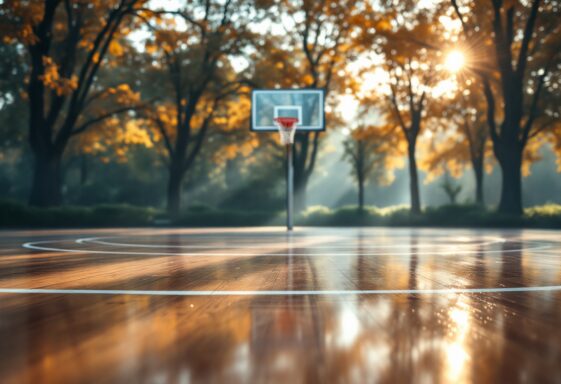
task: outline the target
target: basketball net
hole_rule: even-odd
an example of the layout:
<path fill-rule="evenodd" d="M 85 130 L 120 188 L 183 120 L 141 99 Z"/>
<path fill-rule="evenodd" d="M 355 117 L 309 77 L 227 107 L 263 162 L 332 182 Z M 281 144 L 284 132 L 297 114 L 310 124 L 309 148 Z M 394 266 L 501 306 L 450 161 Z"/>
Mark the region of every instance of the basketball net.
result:
<path fill-rule="evenodd" d="M 292 117 L 279 117 L 273 118 L 278 128 L 282 145 L 289 145 L 294 143 L 295 132 L 296 130 L 296 125 L 299 121 L 298 118 Z"/>

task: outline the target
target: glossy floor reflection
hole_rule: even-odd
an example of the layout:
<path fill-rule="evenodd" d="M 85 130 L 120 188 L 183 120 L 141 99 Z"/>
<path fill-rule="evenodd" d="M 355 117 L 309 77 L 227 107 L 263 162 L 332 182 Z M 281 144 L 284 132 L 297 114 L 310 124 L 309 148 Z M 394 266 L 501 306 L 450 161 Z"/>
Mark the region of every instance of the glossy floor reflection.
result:
<path fill-rule="evenodd" d="M 561 248 L 559 232 L 419 229 L 330 229 L 299 229 L 290 237 L 282 229 L 185 230 L 181 229 L 0 232 L 0 383 L 74 382 L 85 383 L 366 383 L 561 382 Z"/>

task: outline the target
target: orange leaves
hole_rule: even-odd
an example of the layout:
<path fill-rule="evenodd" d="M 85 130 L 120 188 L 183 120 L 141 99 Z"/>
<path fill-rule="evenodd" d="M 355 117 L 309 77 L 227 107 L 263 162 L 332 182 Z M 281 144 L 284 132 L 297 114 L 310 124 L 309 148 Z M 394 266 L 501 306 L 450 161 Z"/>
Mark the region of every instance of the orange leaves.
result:
<path fill-rule="evenodd" d="M 173 106 L 169 105 L 159 105 L 156 107 L 157 117 L 158 119 L 167 126 L 171 127 L 175 127 L 177 124 L 177 116 L 176 111 Z"/>
<path fill-rule="evenodd" d="M 39 77 L 40 79 L 46 87 L 55 91 L 58 96 L 66 95 L 77 89 L 78 85 L 78 80 L 76 75 L 72 75 L 71 78 L 64 78 L 60 76 L 59 72 L 58 67 L 50 57 L 44 55 L 43 60 L 44 70 L 44 74 Z"/>
<path fill-rule="evenodd" d="M 116 137 L 116 141 L 121 143 L 127 146 L 134 145 L 139 145 L 143 146 L 147 148 L 152 148 L 153 144 L 147 131 L 139 126 L 139 122 L 135 120 L 130 120 L 125 124 L 125 128 L 119 131 Z"/>
<path fill-rule="evenodd" d="M 139 102 L 141 97 L 140 92 L 135 92 L 131 89 L 129 85 L 124 83 L 119 85 L 116 87 L 108 88 L 106 92 L 109 95 L 115 95 L 115 100 L 118 104 L 125 105 L 131 105 L 135 104 Z"/>
<path fill-rule="evenodd" d="M 52 88 L 55 83 L 60 79 L 59 74 L 57 66 L 50 57 L 44 56 L 42 59 L 44 67 L 44 73 L 41 77 L 41 79 L 46 86 Z"/>
<path fill-rule="evenodd" d="M 37 25 L 41 20 L 44 6 L 44 1 L 28 1 L 6 0 L 0 3 L 0 32 L 2 36 L 2 41 L 7 44 L 14 43 L 18 41 L 28 45 L 32 45 L 37 43 L 37 37 L 33 31 L 33 26 Z"/>
<path fill-rule="evenodd" d="M 112 160 L 123 163 L 127 161 L 129 150 L 137 146 L 148 148 L 152 148 L 154 145 L 148 131 L 142 127 L 142 121 L 138 120 L 132 120 L 124 121 L 116 117 L 105 119 L 100 129 L 87 131 L 83 134 L 78 136 L 73 143 L 73 149 L 77 152 L 99 156 L 104 163 L 108 163 Z"/>
<path fill-rule="evenodd" d="M 387 19 L 384 18 L 377 21 L 374 28 L 378 31 L 381 32 L 386 32 L 391 30 L 392 29 L 392 25 L 391 24 Z"/>
<path fill-rule="evenodd" d="M 146 53 L 150 54 L 154 54 L 156 53 L 158 48 L 156 44 L 152 41 L 147 41 L 145 44 L 145 49 Z"/>
<path fill-rule="evenodd" d="M 109 52 L 114 56 L 119 57 L 123 55 L 124 51 L 124 48 L 118 41 L 112 40 L 109 46 Z"/>
<path fill-rule="evenodd" d="M 228 160 L 231 160 L 237 157 L 238 153 L 238 146 L 234 144 L 228 144 L 221 149 L 220 153 L 221 157 L 223 157 Z"/>

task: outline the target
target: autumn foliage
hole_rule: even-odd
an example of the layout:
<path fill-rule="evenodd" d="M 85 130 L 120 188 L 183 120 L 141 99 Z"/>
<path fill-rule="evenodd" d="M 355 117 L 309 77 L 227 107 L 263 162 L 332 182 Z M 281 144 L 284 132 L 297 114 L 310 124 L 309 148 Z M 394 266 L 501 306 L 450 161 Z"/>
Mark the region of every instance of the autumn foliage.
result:
<path fill-rule="evenodd" d="M 282 168 L 283 153 L 274 136 L 250 134 L 247 129 L 251 106 L 249 95 L 254 88 L 322 88 L 326 95 L 327 133 L 297 132 L 294 155 L 297 208 L 305 209 L 307 188 L 321 158 L 331 155 L 326 143 L 331 132 L 346 133 L 337 150 L 350 165 L 359 191 L 359 206 L 363 208 L 368 184 L 391 184 L 394 169 L 407 166 L 412 213 L 422 213 L 421 182 L 430 183 L 444 176 L 458 179 L 467 171 L 474 172 L 473 200 L 483 206 L 485 174 L 497 167 L 501 169 L 501 213 L 522 213 L 522 181 L 548 145 L 557 156 L 561 151 L 561 15 L 560 5 L 553 0 L 511 1 L 500 0 L 415 2 L 411 1 L 384 1 L 192 0 L 165 5 L 145 0 L 4 0 L 0 5 L 1 69 L 0 111 L 4 120 L 5 147 L 11 150 L 30 151 L 32 173 L 29 202 L 40 207 L 63 203 L 66 165 L 77 159 L 96 159 L 103 163 L 127 164 L 136 150 L 149 152 L 151 166 L 165 173 L 166 207 L 171 216 L 180 212 L 184 187 L 198 174 L 222 181 Z M 25 127 L 14 128 L 14 120 L 25 113 Z M 456 62 L 446 64 L 451 51 Z"/>

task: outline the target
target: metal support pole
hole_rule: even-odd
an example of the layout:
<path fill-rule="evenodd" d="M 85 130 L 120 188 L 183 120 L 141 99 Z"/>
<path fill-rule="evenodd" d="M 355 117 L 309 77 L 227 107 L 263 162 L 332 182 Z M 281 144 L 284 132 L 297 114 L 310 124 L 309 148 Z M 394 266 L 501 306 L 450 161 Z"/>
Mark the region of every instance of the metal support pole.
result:
<path fill-rule="evenodd" d="M 293 166 L 293 144 L 286 145 L 287 151 L 287 212 L 287 230 L 290 231 L 293 229 L 293 201 L 294 197 L 293 186 L 294 173 Z"/>

